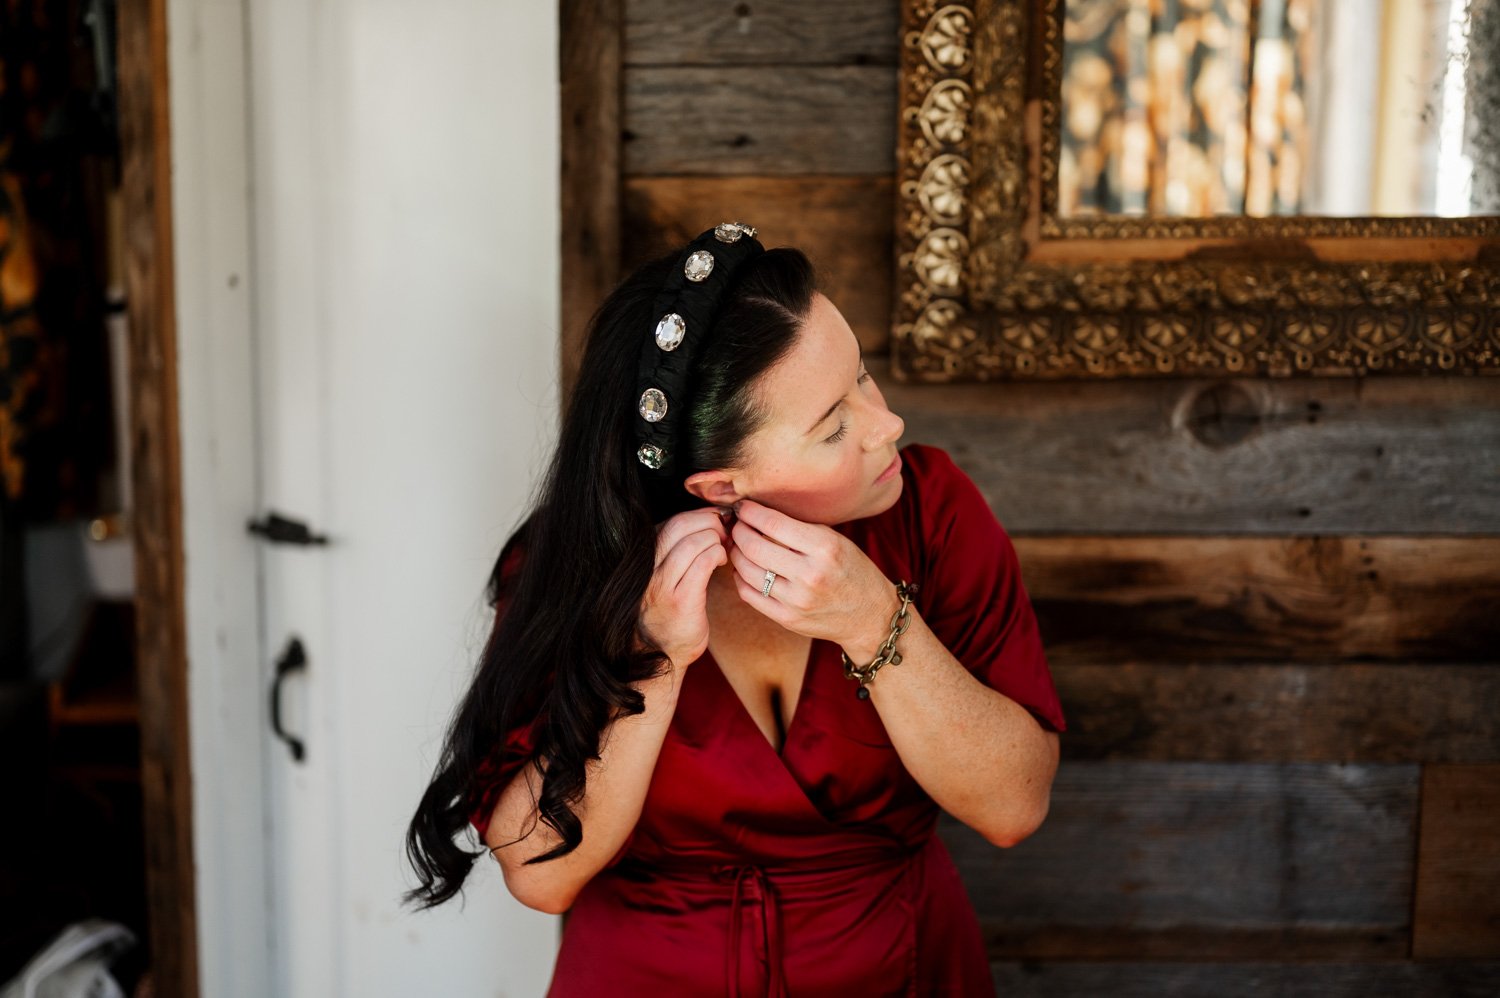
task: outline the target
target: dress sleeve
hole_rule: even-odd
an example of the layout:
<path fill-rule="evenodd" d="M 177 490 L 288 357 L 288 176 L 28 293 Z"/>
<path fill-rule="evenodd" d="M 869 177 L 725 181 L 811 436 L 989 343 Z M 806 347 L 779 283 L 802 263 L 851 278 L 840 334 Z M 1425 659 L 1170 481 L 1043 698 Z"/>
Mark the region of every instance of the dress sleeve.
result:
<path fill-rule="evenodd" d="M 494 808 L 501 794 L 510 781 L 526 764 L 532 756 L 543 717 L 536 714 L 511 727 L 496 750 L 479 764 L 475 791 L 471 798 L 471 823 L 483 841 Z M 507 609 L 524 552 L 520 544 L 513 544 L 510 550 L 502 554 L 495 598 L 491 639 L 492 642 Z"/>
<path fill-rule="evenodd" d="M 1014 546 L 979 489 L 943 449 L 930 448 L 930 476 L 924 484 L 930 496 L 923 504 L 929 556 L 927 584 L 915 599 L 925 621 L 953 655 L 982 683 L 1023 705 L 1047 731 L 1063 732 L 1066 725 Z"/>
<path fill-rule="evenodd" d="M 493 755 L 485 759 L 479 766 L 479 791 L 472 806 L 470 821 L 483 842 L 494 809 L 505 787 L 530 759 L 535 745 L 536 735 L 542 721 L 540 716 L 528 722 L 514 726 L 507 734 L 497 756 Z"/>

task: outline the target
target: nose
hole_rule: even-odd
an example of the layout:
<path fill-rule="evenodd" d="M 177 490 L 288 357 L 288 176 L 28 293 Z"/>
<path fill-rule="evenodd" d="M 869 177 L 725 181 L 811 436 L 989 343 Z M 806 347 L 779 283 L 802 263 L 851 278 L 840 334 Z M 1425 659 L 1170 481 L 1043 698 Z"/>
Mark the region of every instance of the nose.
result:
<path fill-rule="evenodd" d="M 869 450 L 879 450 L 900 439 L 904 432 L 904 421 L 900 416 L 881 405 L 880 409 L 879 418 L 874 422 L 875 430 L 871 437 Z"/>

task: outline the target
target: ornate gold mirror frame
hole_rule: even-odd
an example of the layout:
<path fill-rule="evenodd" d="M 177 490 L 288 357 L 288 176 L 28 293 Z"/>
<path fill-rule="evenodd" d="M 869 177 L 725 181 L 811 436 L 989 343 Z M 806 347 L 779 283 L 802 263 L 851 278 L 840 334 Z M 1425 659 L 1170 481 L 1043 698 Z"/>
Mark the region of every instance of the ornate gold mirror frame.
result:
<path fill-rule="evenodd" d="M 1063 0 L 904 0 L 899 95 L 895 302 L 890 364 L 897 380 L 920 382 L 1143 376 L 1366 374 L 1370 372 L 1500 374 L 1500 217 L 1438 218 L 1229 217 L 1187 218 L 1060 218 L 1057 213 Z"/>

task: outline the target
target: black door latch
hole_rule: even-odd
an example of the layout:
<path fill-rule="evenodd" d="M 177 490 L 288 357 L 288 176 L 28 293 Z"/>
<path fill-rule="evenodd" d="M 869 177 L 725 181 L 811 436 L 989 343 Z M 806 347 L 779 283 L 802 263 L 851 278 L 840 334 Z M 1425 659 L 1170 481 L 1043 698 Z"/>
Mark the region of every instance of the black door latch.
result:
<path fill-rule="evenodd" d="M 268 514 L 260 521 L 251 520 L 246 527 L 250 533 L 261 535 L 274 542 L 301 545 L 326 545 L 328 541 L 327 535 L 313 535 L 305 523 L 284 517 L 273 512 Z"/>

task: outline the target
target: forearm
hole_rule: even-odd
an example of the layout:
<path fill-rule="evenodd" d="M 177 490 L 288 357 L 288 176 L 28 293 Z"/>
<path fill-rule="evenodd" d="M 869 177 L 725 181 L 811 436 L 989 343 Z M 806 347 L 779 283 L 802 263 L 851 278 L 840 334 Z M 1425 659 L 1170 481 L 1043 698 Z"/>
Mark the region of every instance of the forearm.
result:
<path fill-rule="evenodd" d="M 882 666 L 867 688 L 903 764 L 939 806 L 998 845 L 1009 846 L 1031 834 L 1045 817 L 1058 761 L 1058 737 L 1044 729 L 1024 707 L 976 679 L 943 645 L 912 604 L 908 609 L 909 628 L 896 640 L 902 663 Z M 889 612 L 865 634 L 843 646 L 853 661 L 862 666 L 871 662 L 889 631 L 888 623 L 901 601 L 893 594 Z"/>
<path fill-rule="evenodd" d="M 683 672 L 675 669 L 666 675 L 632 684 L 646 697 L 645 713 L 615 719 L 601 733 L 600 757 L 586 762 L 586 790 L 581 802 L 571 806 L 584 828 L 584 838 L 574 850 L 558 858 L 524 866 L 526 860 L 553 849 L 563 839 L 539 817 L 535 802 L 541 793 L 541 777 L 529 764 L 509 782 L 498 801 L 485 837 L 513 895 L 527 906 L 557 914 L 568 909 L 584 886 L 616 855 L 636 825 L 675 706 Z"/>

